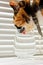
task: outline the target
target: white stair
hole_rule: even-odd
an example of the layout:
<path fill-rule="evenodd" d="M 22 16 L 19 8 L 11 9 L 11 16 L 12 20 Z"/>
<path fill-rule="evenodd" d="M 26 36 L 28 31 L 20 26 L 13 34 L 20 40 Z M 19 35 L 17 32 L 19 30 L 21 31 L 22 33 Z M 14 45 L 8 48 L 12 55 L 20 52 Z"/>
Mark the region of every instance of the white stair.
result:
<path fill-rule="evenodd" d="M 0 0 L 0 57 L 7 56 L 15 56 L 15 46 L 14 48 L 15 42 L 15 38 L 16 30 L 13 23 L 13 17 L 12 19 L 13 15 L 13 11 L 11 7 L 9 6 L 9 2 L 6 2 L 9 0 Z"/>
<path fill-rule="evenodd" d="M 23 57 L 24 56 L 25 57 L 37 55 L 40 54 L 38 55 L 43 55 L 43 37 L 42 39 L 38 33 L 37 29 L 36 28 L 32 31 L 29 33 L 25 35 L 21 34 L 18 33 L 13 23 L 13 10 L 9 5 L 9 0 L 0 0 L 0 57 L 3 56 L 15 56 L 15 54 L 18 56 L 22 56 Z M 38 14 L 41 12 L 37 12 L 39 13 L 37 14 L 38 18 L 40 22 L 39 22 L 43 33 L 43 23 L 42 25 L 43 18 L 40 14 L 40 17 Z"/>

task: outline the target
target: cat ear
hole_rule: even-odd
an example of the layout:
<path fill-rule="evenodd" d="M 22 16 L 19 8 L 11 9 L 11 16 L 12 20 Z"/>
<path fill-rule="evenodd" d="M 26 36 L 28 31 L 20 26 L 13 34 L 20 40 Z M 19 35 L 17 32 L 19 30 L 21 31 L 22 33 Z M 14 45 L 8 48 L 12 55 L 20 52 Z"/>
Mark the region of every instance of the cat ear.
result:
<path fill-rule="evenodd" d="M 38 4 L 39 6 L 40 0 L 36 0 L 36 4 Z"/>
<path fill-rule="evenodd" d="M 10 3 L 10 6 L 14 6 L 14 1 L 10 1 L 9 5 Z"/>
<path fill-rule="evenodd" d="M 26 4 L 25 1 L 21 1 L 18 3 L 20 7 L 25 7 Z"/>

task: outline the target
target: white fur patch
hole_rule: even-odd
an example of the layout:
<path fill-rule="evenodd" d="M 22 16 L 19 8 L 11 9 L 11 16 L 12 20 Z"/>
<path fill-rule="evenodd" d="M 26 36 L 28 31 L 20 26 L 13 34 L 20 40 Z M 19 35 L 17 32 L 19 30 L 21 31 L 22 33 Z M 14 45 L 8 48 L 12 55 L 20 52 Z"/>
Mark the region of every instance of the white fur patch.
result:
<path fill-rule="evenodd" d="M 33 1 L 33 0 L 30 0 L 30 4 L 32 7 Z"/>

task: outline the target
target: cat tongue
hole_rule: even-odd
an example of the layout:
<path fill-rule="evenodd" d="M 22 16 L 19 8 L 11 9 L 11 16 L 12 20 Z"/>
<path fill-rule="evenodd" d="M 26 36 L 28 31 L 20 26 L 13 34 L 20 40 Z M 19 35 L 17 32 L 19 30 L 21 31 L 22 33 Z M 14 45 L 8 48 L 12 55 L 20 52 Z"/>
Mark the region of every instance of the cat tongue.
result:
<path fill-rule="evenodd" d="M 22 34 L 26 34 L 26 31 L 23 31 Z"/>

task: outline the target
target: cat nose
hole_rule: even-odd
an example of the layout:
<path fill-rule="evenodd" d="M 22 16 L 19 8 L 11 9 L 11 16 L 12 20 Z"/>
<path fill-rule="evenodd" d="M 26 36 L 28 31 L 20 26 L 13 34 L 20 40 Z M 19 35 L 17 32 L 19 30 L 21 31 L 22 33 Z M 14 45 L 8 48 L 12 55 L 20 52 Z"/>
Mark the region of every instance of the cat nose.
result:
<path fill-rule="evenodd" d="M 23 26 L 20 30 L 20 33 L 22 33 L 25 29 Z"/>
<path fill-rule="evenodd" d="M 22 33 L 25 29 L 25 27 L 19 27 L 16 25 L 15 25 L 19 33 Z"/>

